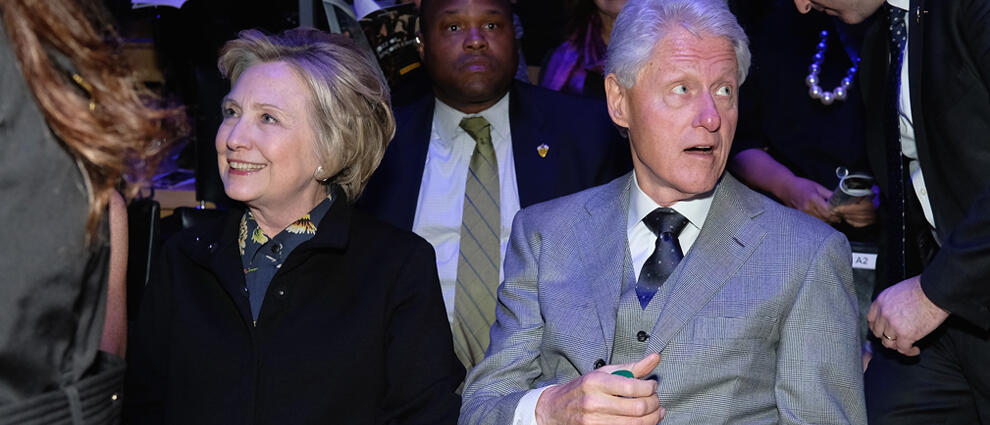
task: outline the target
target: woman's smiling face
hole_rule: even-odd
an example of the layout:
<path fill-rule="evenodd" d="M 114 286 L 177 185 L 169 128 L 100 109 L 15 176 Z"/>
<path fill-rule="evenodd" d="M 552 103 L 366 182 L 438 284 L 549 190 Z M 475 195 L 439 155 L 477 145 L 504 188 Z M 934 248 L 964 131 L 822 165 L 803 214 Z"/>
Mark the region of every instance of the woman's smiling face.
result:
<path fill-rule="evenodd" d="M 232 199 L 243 202 L 254 209 L 286 208 L 307 211 L 325 195 L 325 189 L 313 176 L 319 164 L 315 146 L 315 135 L 309 113 L 310 93 L 305 83 L 288 64 L 281 62 L 253 64 L 240 75 L 222 104 L 223 120 L 218 130 L 215 145 L 217 150 L 219 171 L 227 195 Z"/>

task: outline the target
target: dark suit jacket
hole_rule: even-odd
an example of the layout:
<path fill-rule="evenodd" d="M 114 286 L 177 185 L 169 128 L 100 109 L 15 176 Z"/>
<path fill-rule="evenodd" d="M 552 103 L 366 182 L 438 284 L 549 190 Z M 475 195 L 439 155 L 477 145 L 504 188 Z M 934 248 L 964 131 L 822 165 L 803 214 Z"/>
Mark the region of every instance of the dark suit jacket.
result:
<path fill-rule="evenodd" d="M 935 304 L 984 329 L 990 329 L 990 0 L 912 0 L 908 18 L 910 22 L 908 47 L 911 102 L 918 153 L 934 215 L 938 235 L 942 243 L 940 251 L 922 273 L 921 280 L 925 293 Z M 864 93 L 870 125 L 867 138 L 868 155 L 883 192 L 889 193 L 884 143 L 884 107 L 887 97 L 885 80 L 888 54 L 886 18 L 878 19 L 864 46 L 862 69 Z"/>
<path fill-rule="evenodd" d="M 515 81 L 511 89 L 509 111 L 513 151 L 520 203 L 524 207 L 610 181 L 632 169 L 628 143 L 619 135 L 608 116 L 603 102 L 559 93 Z M 385 221 L 404 229 L 412 228 L 430 140 L 434 110 L 434 97 L 431 93 L 408 105 L 395 107 L 397 131 L 382 162 L 366 188 L 357 206 Z M 550 147 L 546 157 L 540 157 L 536 148 L 543 143 Z"/>
<path fill-rule="evenodd" d="M 292 251 L 270 284 L 257 324 L 253 326 L 237 242 L 241 211 L 233 210 L 222 219 L 178 233 L 166 246 L 157 272 L 147 291 L 130 349 L 125 414 L 131 423 L 200 424 L 434 424 L 455 423 L 461 398 L 454 393 L 465 373 L 455 357 L 439 287 L 432 248 L 420 238 L 357 213 L 338 200 L 320 223 L 315 236 Z"/>

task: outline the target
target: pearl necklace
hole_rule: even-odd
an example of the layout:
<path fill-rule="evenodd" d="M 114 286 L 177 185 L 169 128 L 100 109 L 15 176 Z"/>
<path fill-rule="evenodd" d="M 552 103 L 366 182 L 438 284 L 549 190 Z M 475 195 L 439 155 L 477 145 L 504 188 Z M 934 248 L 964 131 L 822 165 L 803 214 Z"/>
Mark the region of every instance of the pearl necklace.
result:
<path fill-rule="evenodd" d="M 831 91 L 824 91 L 819 85 L 819 80 L 818 76 L 824 61 L 824 57 L 827 46 L 828 30 L 823 30 L 820 34 L 820 40 L 817 46 L 817 51 L 813 58 L 813 62 L 809 68 L 809 75 L 804 79 L 809 88 L 809 96 L 813 99 L 819 100 L 822 104 L 827 106 L 832 104 L 836 100 L 840 101 L 845 100 L 850 86 L 857 71 L 858 58 L 853 58 L 853 66 L 850 67 L 846 75 L 837 87 Z"/>

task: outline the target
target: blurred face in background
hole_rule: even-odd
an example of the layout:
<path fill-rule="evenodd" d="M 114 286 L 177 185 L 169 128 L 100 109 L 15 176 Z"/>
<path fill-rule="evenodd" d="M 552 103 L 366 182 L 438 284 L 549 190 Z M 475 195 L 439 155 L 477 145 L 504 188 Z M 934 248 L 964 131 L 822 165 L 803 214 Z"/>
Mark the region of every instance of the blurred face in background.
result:
<path fill-rule="evenodd" d="M 626 2 L 626 0 L 594 0 L 595 5 L 600 12 L 612 18 L 616 17 Z"/>
<path fill-rule="evenodd" d="M 465 113 L 476 113 L 488 108 L 502 98 L 508 90 L 517 68 L 515 37 L 512 15 L 508 2 L 503 0 L 432 0 L 424 5 L 422 26 L 424 63 L 433 81 L 435 95 L 443 102 Z"/>
<path fill-rule="evenodd" d="M 861 22 L 873 14 L 886 0 L 794 0 L 795 5 L 800 13 L 808 13 L 813 9 L 839 18 L 844 22 L 848 24 L 856 24 Z"/>
<path fill-rule="evenodd" d="M 313 176 L 318 165 L 314 132 L 309 112 L 310 93 L 305 83 L 284 61 L 251 65 L 241 74 L 222 103 L 223 120 L 219 128 L 215 142 L 220 173 L 226 193 L 231 199 L 243 202 L 252 209 L 269 210 L 300 211 L 299 216 L 316 206 L 326 195 L 325 189 Z"/>

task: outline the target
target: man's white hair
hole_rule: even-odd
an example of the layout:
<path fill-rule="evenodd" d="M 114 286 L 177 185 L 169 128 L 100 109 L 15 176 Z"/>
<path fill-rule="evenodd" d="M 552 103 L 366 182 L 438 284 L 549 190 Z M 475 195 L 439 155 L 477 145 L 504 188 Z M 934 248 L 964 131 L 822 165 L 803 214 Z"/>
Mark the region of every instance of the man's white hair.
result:
<path fill-rule="evenodd" d="M 747 36 L 728 7 L 725 0 L 628 0 L 616 19 L 608 47 L 605 70 L 607 74 L 614 73 L 620 85 L 629 88 L 635 84 L 638 73 L 650 57 L 656 45 L 675 27 L 679 26 L 694 34 L 720 37 L 724 37 L 730 41 L 736 54 L 738 69 L 738 82 L 740 86 L 745 80 L 751 60 Z"/>

